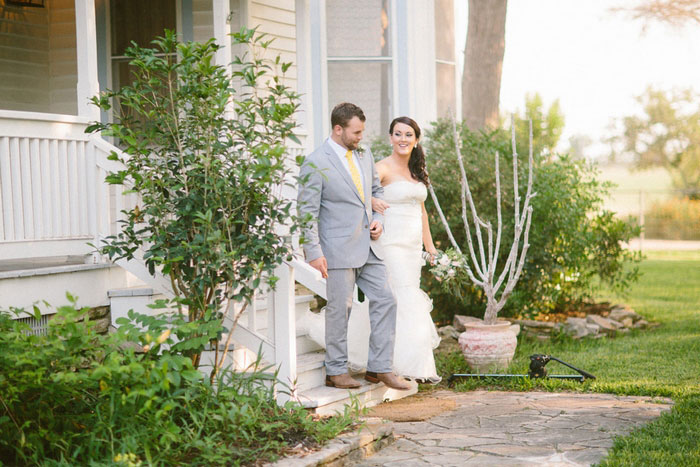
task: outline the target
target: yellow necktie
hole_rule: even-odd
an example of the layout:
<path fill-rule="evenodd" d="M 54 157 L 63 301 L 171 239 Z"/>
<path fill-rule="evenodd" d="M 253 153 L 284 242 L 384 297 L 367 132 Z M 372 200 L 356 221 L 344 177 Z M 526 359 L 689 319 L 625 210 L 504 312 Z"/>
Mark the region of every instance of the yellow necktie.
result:
<path fill-rule="evenodd" d="M 362 199 L 364 200 L 364 194 L 361 180 L 361 176 L 354 162 L 352 153 L 351 149 L 346 152 L 346 158 L 348 162 L 349 167 L 352 179 Z"/>

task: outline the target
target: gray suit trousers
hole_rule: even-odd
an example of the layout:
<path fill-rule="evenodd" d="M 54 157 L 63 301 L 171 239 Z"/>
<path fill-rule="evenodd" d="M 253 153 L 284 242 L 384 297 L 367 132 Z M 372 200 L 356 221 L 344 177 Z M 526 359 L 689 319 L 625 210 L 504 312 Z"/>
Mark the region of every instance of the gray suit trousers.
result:
<path fill-rule="evenodd" d="M 369 312 L 371 331 L 369 338 L 369 348 L 367 370 L 379 373 L 391 372 L 392 369 L 396 323 L 396 300 L 389 285 L 387 269 L 382 261 L 370 250 L 367 262 L 361 268 L 335 269 L 328 269 L 327 288 L 328 303 L 326 307 L 325 322 L 326 357 L 325 361 L 326 375 L 339 375 L 347 372 L 347 329 L 353 301 L 353 292 L 356 283 L 369 300 Z"/>

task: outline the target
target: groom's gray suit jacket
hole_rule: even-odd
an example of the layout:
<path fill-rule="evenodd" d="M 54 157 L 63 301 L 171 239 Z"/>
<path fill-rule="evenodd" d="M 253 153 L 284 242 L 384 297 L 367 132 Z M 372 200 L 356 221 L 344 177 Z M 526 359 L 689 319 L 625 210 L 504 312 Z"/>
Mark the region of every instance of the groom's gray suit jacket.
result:
<path fill-rule="evenodd" d="M 369 225 L 375 219 L 383 223 L 383 215 L 372 211 L 371 197 L 383 198 L 383 190 L 374 166 L 373 157 L 369 149 L 357 157 L 363 179 L 364 201 L 360 196 L 349 173 L 327 141 L 306 158 L 301 168 L 298 195 L 298 214 L 311 214 L 313 220 L 303 232 L 304 241 L 303 245 L 307 262 L 312 261 L 322 256 L 326 257 L 329 269 L 359 268 L 364 265 L 368 258 L 370 247 L 379 260 L 384 258 L 379 241 L 370 240 Z"/>

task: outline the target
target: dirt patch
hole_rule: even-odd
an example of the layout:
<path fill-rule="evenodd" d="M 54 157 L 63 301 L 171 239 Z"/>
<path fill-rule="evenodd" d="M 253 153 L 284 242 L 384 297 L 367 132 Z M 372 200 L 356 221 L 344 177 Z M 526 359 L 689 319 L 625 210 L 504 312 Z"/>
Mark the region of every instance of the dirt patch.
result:
<path fill-rule="evenodd" d="M 388 420 L 399 422 L 406 422 L 423 421 L 445 412 L 456 408 L 456 404 L 454 400 L 447 400 L 420 394 L 401 399 L 380 404 L 370 409 L 368 416 L 377 417 Z"/>

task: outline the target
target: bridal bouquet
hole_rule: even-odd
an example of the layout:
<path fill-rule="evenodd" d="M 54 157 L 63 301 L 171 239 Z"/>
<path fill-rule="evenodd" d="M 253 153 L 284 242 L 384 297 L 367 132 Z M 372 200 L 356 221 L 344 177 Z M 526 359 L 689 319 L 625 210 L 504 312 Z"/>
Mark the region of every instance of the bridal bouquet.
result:
<path fill-rule="evenodd" d="M 457 274 L 457 269 L 466 267 L 465 260 L 461 254 L 452 249 L 450 249 L 445 252 L 438 250 L 437 255 L 433 257 L 433 256 L 426 252 L 423 253 L 423 257 L 431 266 L 430 271 L 435 277 L 440 282 L 454 278 Z"/>

